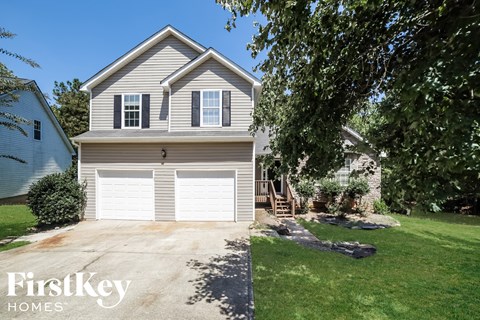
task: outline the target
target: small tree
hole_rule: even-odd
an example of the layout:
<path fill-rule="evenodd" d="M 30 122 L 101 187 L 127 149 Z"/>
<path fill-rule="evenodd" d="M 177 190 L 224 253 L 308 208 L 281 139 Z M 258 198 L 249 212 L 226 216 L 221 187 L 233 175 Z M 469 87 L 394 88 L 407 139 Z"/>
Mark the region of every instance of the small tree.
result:
<path fill-rule="evenodd" d="M 324 178 L 320 180 L 320 192 L 322 192 L 327 198 L 327 204 L 331 203 L 336 202 L 338 196 L 343 192 L 343 188 L 340 184 L 336 179 Z"/>
<path fill-rule="evenodd" d="M 361 205 L 362 197 L 370 192 L 370 188 L 368 182 L 365 178 L 351 178 L 349 183 L 345 189 L 344 194 L 344 207 L 345 211 L 352 212 L 354 208 L 357 212 L 363 215 L 366 211 L 366 208 Z"/>
<path fill-rule="evenodd" d="M 87 93 L 79 90 L 82 84 L 77 78 L 72 80 L 74 81 L 60 82 L 55 81 L 54 85 L 53 94 L 56 104 L 52 106 L 52 110 L 55 114 L 68 137 L 73 137 L 89 130 L 89 97 Z"/>
<path fill-rule="evenodd" d="M 320 180 L 320 191 L 324 194 L 327 199 L 326 207 L 329 213 L 336 215 L 342 215 L 341 209 L 341 205 L 337 201 L 338 196 L 342 194 L 343 188 L 338 180 L 330 178 L 324 178 Z"/>
<path fill-rule="evenodd" d="M 309 209 L 309 201 L 315 194 L 315 187 L 313 181 L 309 179 L 301 179 L 297 184 L 296 182 L 295 189 L 296 193 L 299 195 L 300 199 L 300 208 L 302 214 L 304 214 L 308 213 Z"/>
<path fill-rule="evenodd" d="M 345 195 L 352 199 L 358 200 L 360 205 L 362 197 L 370 192 L 370 188 L 366 179 L 362 178 L 355 178 L 350 180 L 348 185 L 345 189 Z"/>

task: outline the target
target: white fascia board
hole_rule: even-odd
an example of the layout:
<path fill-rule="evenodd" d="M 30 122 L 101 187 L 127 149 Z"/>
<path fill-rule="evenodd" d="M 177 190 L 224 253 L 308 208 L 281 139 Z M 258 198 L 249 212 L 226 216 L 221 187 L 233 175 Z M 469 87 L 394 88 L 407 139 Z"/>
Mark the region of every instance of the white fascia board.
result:
<path fill-rule="evenodd" d="M 181 78 L 211 58 L 213 58 L 217 61 L 243 78 L 251 83 L 252 83 L 253 87 L 257 89 L 261 88 L 261 83 L 254 78 L 249 74 L 239 68 L 235 65 L 230 62 L 210 48 L 200 57 L 184 68 L 184 69 L 168 78 L 161 84 L 165 91 L 168 91 L 170 87 L 173 83 Z"/>
<path fill-rule="evenodd" d="M 89 80 L 80 87 L 80 91 L 88 92 L 100 82 L 127 64 L 150 48 L 154 45 L 170 35 L 173 35 L 200 53 L 205 51 L 204 47 L 196 43 L 176 30 L 170 26 L 168 26 L 150 39 L 142 44 L 132 51 L 124 56 L 120 58 L 110 66 L 106 68 L 97 75 Z"/>
<path fill-rule="evenodd" d="M 246 137 L 219 136 L 215 137 L 207 136 L 197 136 L 185 137 L 171 136 L 169 137 L 111 137 L 81 138 L 73 139 L 71 140 L 77 143 L 142 143 L 165 142 L 175 142 L 179 143 L 196 142 L 250 142 L 254 141 L 254 138 L 250 136 Z"/>
<path fill-rule="evenodd" d="M 34 92 L 37 96 L 37 97 L 48 116 L 61 138 L 64 143 L 72 155 L 76 154 L 69 140 L 69 139 L 65 133 L 58 120 L 51 109 L 50 106 L 46 100 L 45 96 L 43 94 L 38 85 L 35 81 L 30 82 L 33 84 L 34 88 Z"/>
<path fill-rule="evenodd" d="M 362 136 L 358 133 L 352 129 L 348 127 L 344 126 L 343 125 L 343 130 L 350 134 L 351 135 L 355 138 L 360 141 L 363 141 L 364 140 Z"/>

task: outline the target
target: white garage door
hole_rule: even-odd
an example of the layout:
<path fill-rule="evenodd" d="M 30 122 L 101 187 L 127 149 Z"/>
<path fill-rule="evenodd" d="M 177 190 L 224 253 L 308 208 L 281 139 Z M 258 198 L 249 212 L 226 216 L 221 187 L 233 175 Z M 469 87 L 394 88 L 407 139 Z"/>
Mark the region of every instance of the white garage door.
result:
<path fill-rule="evenodd" d="M 104 171 L 98 171 L 98 208 L 99 212 L 98 219 L 117 219 L 140 220 L 154 220 L 154 194 L 153 171 L 123 171 L 106 170 Z"/>
<path fill-rule="evenodd" d="M 176 185 L 176 220 L 201 221 L 234 221 L 235 207 L 235 171 L 178 171 Z"/>

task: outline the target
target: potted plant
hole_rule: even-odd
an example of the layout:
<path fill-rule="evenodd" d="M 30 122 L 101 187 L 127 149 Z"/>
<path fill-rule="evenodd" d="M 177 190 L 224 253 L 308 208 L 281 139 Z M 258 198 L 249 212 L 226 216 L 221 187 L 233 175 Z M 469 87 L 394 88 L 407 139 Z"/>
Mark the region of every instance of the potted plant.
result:
<path fill-rule="evenodd" d="M 339 182 L 337 180 L 328 178 L 325 178 L 320 180 L 320 191 L 322 195 L 326 198 L 326 207 L 328 207 L 333 204 L 337 202 L 337 197 L 342 193 L 343 189 Z"/>
<path fill-rule="evenodd" d="M 348 186 L 345 188 L 344 195 L 346 197 L 347 207 L 350 211 L 352 211 L 361 204 L 362 197 L 370 192 L 370 188 L 366 179 L 362 178 L 354 178 L 350 180 Z"/>
<path fill-rule="evenodd" d="M 308 213 L 309 209 L 309 201 L 315 194 L 315 187 L 313 181 L 309 179 L 303 178 L 298 182 L 296 183 L 294 188 L 300 199 L 300 209 L 302 214 L 304 214 Z"/>

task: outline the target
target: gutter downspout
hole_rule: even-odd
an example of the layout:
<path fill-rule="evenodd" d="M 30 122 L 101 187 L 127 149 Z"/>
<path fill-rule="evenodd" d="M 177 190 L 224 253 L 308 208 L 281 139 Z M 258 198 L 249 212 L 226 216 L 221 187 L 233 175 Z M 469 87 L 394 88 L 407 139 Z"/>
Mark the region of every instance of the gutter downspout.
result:
<path fill-rule="evenodd" d="M 81 147 L 81 143 L 78 143 L 78 144 L 73 140 L 71 140 L 73 145 L 77 147 L 78 149 L 77 167 L 77 180 L 80 184 L 81 182 Z"/>

